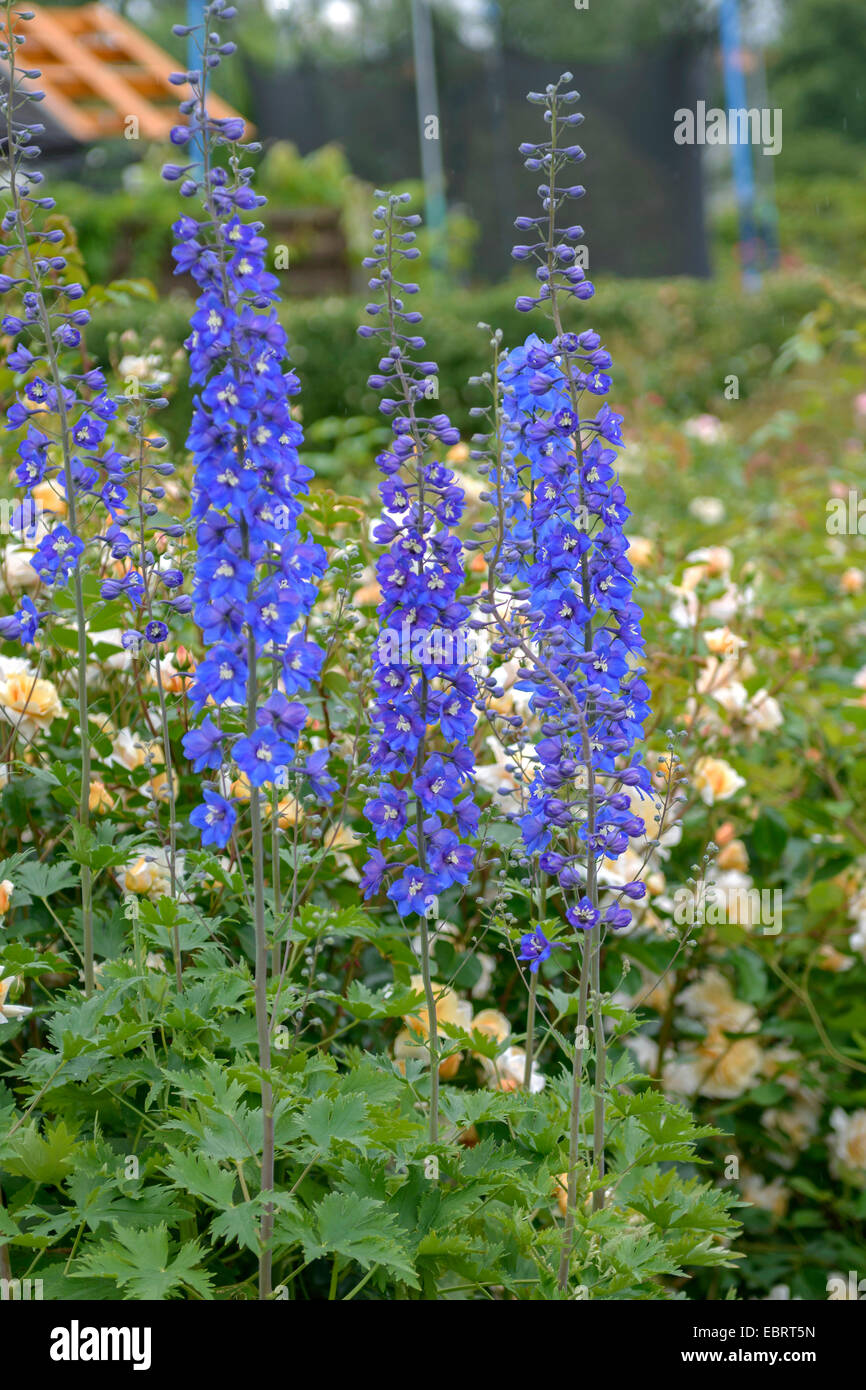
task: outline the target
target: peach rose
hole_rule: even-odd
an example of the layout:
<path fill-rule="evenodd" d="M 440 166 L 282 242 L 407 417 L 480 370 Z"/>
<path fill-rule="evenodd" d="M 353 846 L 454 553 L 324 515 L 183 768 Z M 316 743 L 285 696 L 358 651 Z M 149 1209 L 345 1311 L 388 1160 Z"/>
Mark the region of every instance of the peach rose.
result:
<path fill-rule="evenodd" d="M 747 784 L 725 760 L 706 756 L 697 760 L 694 773 L 694 785 L 705 804 L 713 806 L 714 802 L 728 800 Z"/>
<path fill-rule="evenodd" d="M 429 1059 L 429 1050 L 427 1044 L 419 1040 L 419 1035 L 405 1028 L 397 1036 L 394 1041 L 394 1056 L 399 1070 L 405 1075 L 407 1060 L 416 1060 L 424 1062 Z M 462 1054 L 455 1051 L 440 1062 L 438 1070 L 440 1079 L 444 1081 L 453 1079 L 459 1069 Z"/>
<path fill-rule="evenodd" d="M 141 855 L 123 871 L 122 886 L 125 891 L 154 898 L 164 896 L 170 892 L 170 874 L 167 866 Z"/>
<path fill-rule="evenodd" d="M 759 1074 L 763 1059 L 763 1053 L 757 1042 L 751 1038 L 742 1038 L 731 1042 L 720 1029 L 712 1029 L 698 1050 L 698 1055 L 705 1065 L 699 1086 L 700 1093 L 706 1097 L 724 1099 L 736 1098 L 753 1085 Z"/>
<path fill-rule="evenodd" d="M 734 633 L 727 626 L 706 630 L 703 637 L 709 651 L 713 654 L 719 656 L 735 656 L 745 644 L 745 640 Z"/>
<path fill-rule="evenodd" d="M 31 494 L 37 507 L 45 512 L 58 517 L 65 517 L 68 509 L 65 497 L 57 485 L 46 479 L 31 488 Z"/>
<path fill-rule="evenodd" d="M 89 791 L 89 808 L 92 813 L 100 814 L 111 810 L 114 805 L 114 799 L 100 779 L 92 779 Z"/>
<path fill-rule="evenodd" d="M 748 872 L 749 864 L 748 854 L 744 843 L 738 839 L 733 839 L 721 849 L 717 859 L 718 868 L 723 871 L 734 870 L 744 874 Z"/>
<path fill-rule="evenodd" d="M 655 546 L 653 541 L 649 538 L 637 535 L 632 535 L 629 540 L 627 552 L 627 558 L 636 569 L 646 568 L 655 557 Z"/>
<path fill-rule="evenodd" d="M 62 716 L 64 712 L 58 693 L 52 682 L 33 676 L 22 671 L 13 673 L 0 683 L 0 714 L 6 721 L 15 726 L 25 739 L 32 740 L 38 733 L 46 731 L 55 718 Z"/>

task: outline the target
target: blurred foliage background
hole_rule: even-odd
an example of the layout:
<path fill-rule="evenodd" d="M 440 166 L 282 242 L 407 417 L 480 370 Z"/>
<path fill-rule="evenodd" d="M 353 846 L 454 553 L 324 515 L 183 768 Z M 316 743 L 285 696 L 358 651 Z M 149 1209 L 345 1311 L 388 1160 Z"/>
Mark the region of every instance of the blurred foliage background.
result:
<path fill-rule="evenodd" d="M 769 101 L 784 111 L 784 142 L 773 168 L 782 264 L 756 295 L 738 295 L 737 219 L 727 150 L 707 151 L 708 233 L 713 279 L 658 282 L 604 276 L 604 291 L 592 306 L 594 320 L 611 342 L 626 395 L 656 392 L 677 412 L 714 410 L 727 371 L 741 374 L 746 392 L 755 388 L 754 368 L 767 367 L 798 321 L 820 303 L 824 272 L 859 278 L 866 225 L 863 179 L 866 168 L 866 37 L 861 0 L 752 0 L 744 5 L 748 32 L 765 45 Z M 302 156 L 288 140 L 268 143 L 261 158 L 260 186 L 270 199 L 265 215 L 273 241 L 288 244 L 291 268 L 282 276 L 288 322 L 302 379 L 306 422 L 367 414 L 373 401 L 365 389 L 366 357 L 353 338 L 363 279 L 358 270 L 368 233 L 368 187 L 333 143 Z M 156 326 L 168 353 L 181 346 L 188 314 L 187 290 L 172 277 L 170 225 L 178 210 L 176 190 L 158 177 L 165 151 L 117 142 L 61 169 L 57 198 L 75 229 L 91 281 L 148 280 L 156 286 L 160 301 L 108 302 L 98 311 L 92 346 L 100 354 L 120 331 Z M 638 0 L 576 12 L 568 0 L 503 0 L 496 7 L 464 0 L 441 0 L 434 6 L 437 59 L 447 65 L 451 48 L 489 45 L 494 23 L 499 46 L 561 65 L 574 52 L 575 23 L 580 25 L 580 62 L 621 59 L 673 41 L 696 45 L 704 53 L 708 90 L 720 98 L 714 5 L 685 0 L 662 7 Z M 224 96 L 254 114 L 251 74 L 313 59 L 332 68 L 333 81 L 360 56 L 401 66 L 411 55 L 407 0 L 291 0 L 283 9 L 241 0 L 246 19 L 237 29 L 245 60 L 219 70 Z M 483 363 L 477 320 L 500 324 L 508 341 L 520 332 L 512 283 L 478 280 L 479 230 L 464 208 L 450 206 L 444 272 L 419 271 L 428 304 L 428 338 L 440 363 L 442 403 L 466 426 L 470 394 L 465 382 Z M 171 25 L 186 15 L 182 5 L 138 1 L 118 7 L 182 62 L 185 44 L 171 35 Z M 304 279 L 304 268 L 316 254 L 306 212 L 324 208 L 339 240 L 340 276 Z M 611 184 L 603 166 L 587 166 L 586 180 L 598 201 L 634 217 L 628 191 Z M 404 185 L 421 195 L 416 168 L 407 170 Z"/>

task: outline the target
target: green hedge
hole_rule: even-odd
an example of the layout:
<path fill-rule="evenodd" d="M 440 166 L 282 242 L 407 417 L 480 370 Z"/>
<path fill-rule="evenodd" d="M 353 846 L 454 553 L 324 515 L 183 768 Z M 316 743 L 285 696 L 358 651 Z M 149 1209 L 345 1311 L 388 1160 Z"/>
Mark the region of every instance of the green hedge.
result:
<path fill-rule="evenodd" d="M 718 407 L 728 374 L 738 375 L 741 396 L 747 396 L 763 378 L 782 343 L 824 295 L 814 275 L 778 275 L 767 280 L 761 292 L 747 295 L 727 281 L 639 281 L 606 279 L 595 299 L 574 312 L 574 323 L 596 327 L 613 353 L 616 366 L 613 401 L 653 393 L 678 417 Z M 365 383 L 377 357 L 374 347 L 356 337 L 363 303 L 360 296 L 288 303 L 281 311 L 291 338 L 293 359 L 302 380 L 304 416 L 307 423 L 330 417 L 375 414 L 376 399 Z M 514 283 L 481 290 L 427 293 L 424 329 L 431 355 L 440 365 L 439 400 L 464 431 L 470 429 L 469 409 L 480 397 L 466 382 L 488 366 L 488 336 L 477 328 L 479 320 L 503 328 L 506 343 L 515 344 L 538 326 L 514 309 Z M 143 345 L 159 336 L 168 352 L 178 347 L 186 335 L 191 302 L 179 294 L 151 304 L 105 305 L 96 309 L 88 340 L 95 358 L 106 361 L 113 337 L 131 327 L 140 333 Z M 183 393 L 174 400 L 166 424 L 180 432 L 189 413 L 189 396 Z"/>

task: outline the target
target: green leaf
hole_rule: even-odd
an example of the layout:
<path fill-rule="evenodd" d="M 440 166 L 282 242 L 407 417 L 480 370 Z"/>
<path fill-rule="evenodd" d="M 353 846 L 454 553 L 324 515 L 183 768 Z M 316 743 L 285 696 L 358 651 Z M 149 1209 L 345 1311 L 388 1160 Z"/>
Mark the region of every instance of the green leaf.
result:
<path fill-rule="evenodd" d="M 422 993 L 408 988 L 396 986 L 386 986 L 378 991 L 371 990 L 360 981 L 353 981 L 346 994 L 345 1005 L 359 1018 L 393 1018 L 402 1017 L 413 1012 L 423 1005 L 424 997 Z M 335 1002 L 343 1002 L 342 997 L 334 994 Z"/>
<path fill-rule="evenodd" d="M 43 901 L 60 891 L 78 884 L 78 876 L 68 863 L 58 863 L 44 864 L 38 861 L 30 861 L 22 866 L 18 873 L 16 884 L 20 884 L 34 897 Z"/>
<path fill-rule="evenodd" d="M 59 1186 L 71 1168 L 76 1144 L 76 1135 L 67 1128 L 66 1121 L 60 1118 L 55 1125 L 45 1122 L 44 1134 L 40 1134 L 39 1127 L 34 1123 L 20 1129 L 7 1145 L 3 1166 L 6 1172 L 46 1185 Z"/>
<path fill-rule="evenodd" d="M 789 829 L 782 815 L 772 807 L 764 807 L 758 817 L 748 840 L 752 853 L 768 863 L 776 863 L 780 859 L 789 838 Z"/>
<path fill-rule="evenodd" d="M 413 1287 L 418 1287 L 418 1281 L 406 1250 L 397 1241 L 397 1230 L 394 1218 L 380 1201 L 348 1193 L 334 1192 L 323 1199 L 314 1210 L 318 1238 L 315 1242 L 309 1237 L 304 1238 L 305 1252 L 309 1260 L 333 1253 L 356 1262 L 367 1270 L 379 1264 Z"/>
<path fill-rule="evenodd" d="M 165 1165 L 164 1171 L 175 1186 L 205 1201 L 208 1205 L 221 1209 L 231 1205 L 236 1183 L 236 1173 L 223 1171 L 216 1161 L 205 1155 L 188 1154 L 169 1146 L 167 1150 L 172 1161 Z"/>
<path fill-rule="evenodd" d="M 361 1096 L 322 1097 L 315 1098 L 305 1111 L 301 1121 L 302 1128 L 319 1152 L 326 1153 L 331 1146 L 339 1142 L 348 1142 L 363 1150 L 369 1129 L 365 1102 Z"/>
<path fill-rule="evenodd" d="M 223 1240 L 229 1243 L 234 1243 L 255 1253 L 259 1251 L 259 1223 L 261 1214 L 255 1202 L 250 1201 L 234 1206 L 229 1206 L 211 1221 L 209 1234 L 212 1241 Z"/>
<path fill-rule="evenodd" d="M 739 982 L 739 996 L 748 1003 L 757 1003 L 767 995 L 767 972 L 762 959 L 751 950 L 743 948 L 733 952 L 733 959 Z"/>
<path fill-rule="evenodd" d="M 196 1240 L 185 1243 L 171 1254 L 167 1226 L 161 1224 L 140 1230 L 116 1228 L 116 1239 L 101 1242 L 83 1256 L 79 1263 L 80 1272 L 95 1275 L 103 1279 L 113 1279 L 122 1291 L 124 1300 L 163 1301 L 173 1295 L 180 1298 L 189 1289 L 205 1298 L 210 1296 L 212 1277 L 198 1267 L 203 1257 L 202 1245 Z M 72 1277 L 82 1277 L 77 1270 L 72 1270 Z"/>

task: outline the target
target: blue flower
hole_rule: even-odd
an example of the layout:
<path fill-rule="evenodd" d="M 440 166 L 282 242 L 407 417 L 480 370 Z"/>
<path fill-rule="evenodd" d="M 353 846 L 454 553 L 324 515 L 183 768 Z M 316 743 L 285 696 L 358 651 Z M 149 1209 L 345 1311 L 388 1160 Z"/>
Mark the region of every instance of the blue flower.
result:
<path fill-rule="evenodd" d="M 305 692 L 319 676 L 324 654 L 298 627 L 308 615 L 326 565 L 325 551 L 299 528 L 303 498 L 312 474 L 297 455 L 304 433 L 292 414 L 292 398 L 300 388 L 296 375 L 287 367 L 287 339 L 278 314 L 277 278 L 266 269 L 267 239 L 249 213 L 266 201 L 252 189 L 243 145 L 244 125 L 238 118 L 214 119 L 208 114 L 201 72 L 183 74 L 193 93 L 182 109 L 187 122 L 172 132 L 172 144 L 185 149 L 193 137 L 214 146 L 207 164 L 167 165 L 163 172 L 168 181 L 181 181 L 181 195 L 201 198 L 204 216 L 181 215 L 174 224 L 176 274 L 189 274 L 199 292 L 186 342 L 195 394 L 187 444 L 194 462 L 192 509 L 198 545 L 191 602 L 206 650 L 189 693 L 193 707 L 256 704 L 257 730 L 248 736 L 223 731 L 223 758 L 232 757 L 255 787 L 281 780 L 290 767 L 304 773 L 318 796 L 327 801 L 335 789 L 324 759 L 314 753 L 303 766 L 295 763 L 295 746 L 307 720 L 307 705 L 285 697 Z M 282 677 L 282 686 L 261 703 L 258 683 L 260 658 Z M 211 68 L 232 50 L 219 44 L 207 60 Z M 210 756 L 201 741 L 190 740 L 191 756 Z M 232 9 L 213 5 L 208 14 L 230 17 Z"/>
<path fill-rule="evenodd" d="M 456 834 L 446 828 L 440 828 L 431 835 L 429 845 L 429 867 L 436 881 L 437 890 L 441 892 L 453 884 L 467 884 L 474 862 L 474 851 L 472 846 L 462 843 Z"/>
<path fill-rule="evenodd" d="M 290 744 L 294 744 L 308 717 L 307 707 L 302 702 L 290 702 L 279 691 L 275 691 L 257 711 L 256 719 L 258 726 L 272 728 L 281 739 Z"/>
<path fill-rule="evenodd" d="M 182 742 L 185 753 L 193 762 L 193 772 L 200 773 L 207 769 L 215 770 L 221 766 L 222 758 L 223 732 L 213 724 L 212 719 L 208 715 L 197 728 L 190 729 L 183 737 Z"/>
<path fill-rule="evenodd" d="M 632 920 L 632 914 L 628 909 L 612 904 L 606 908 L 604 919 L 606 923 L 614 929 L 621 930 L 629 926 Z"/>
<path fill-rule="evenodd" d="M 292 746 L 283 741 L 273 727 L 261 727 L 252 734 L 240 739 L 234 744 L 233 755 L 235 761 L 253 787 L 276 782 L 292 760 Z"/>
<path fill-rule="evenodd" d="M 589 898 L 584 896 L 572 907 L 567 910 L 566 917 L 570 924 L 579 930 L 583 931 L 592 929 L 600 920 L 600 913 Z"/>
<path fill-rule="evenodd" d="M 202 844 L 212 844 L 219 848 L 224 848 L 230 839 L 236 822 L 237 816 L 234 804 L 206 787 L 203 792 L 204 804 L 196 807 L 190 814 L 190 822 L 202 831 Z"/>
<path fill-rule="evenodd" d="M 319 677 L 324 655 L 320 646 L 296 634 L 286 645 L 282 663 L 283 684 L 288 695 L 310 687 Z"/>
<path fill-rule="evenodd" d="M 569 923 L 583 932 L 600 924 L 598 880 L 602 860 L 615 860 L 646 830 L 620 787 L 650 785 L 636 749 L 649 713 L 649 692 L 639 665 L 643 644 L 625 527 L 631 513 L 616 471 L 623 419 L 607 402 L 598 402 L 612 387 L 611 358 L 593 329 L 577 332 L 561 327 L 569 301 L 588 299 L 594 291 L 575 259 L 574 246 L 583 234 L 579 227 L 557 229 L 557 211 L 565 199 L 581 195 L 581 185 L 568 185 L 569 165 L 582 161 L 582 150 L 560 143 L 562 126 L 579 119 L 566 109 L 578 96 L 555 85 L 538 99 L 548 107 L 547 139 L 524 149 L 528 168 L 544 171 L 541 215 L 517 219 L 525 241 L 513 249 L 516 261 L 536 264 L 537 296 L 522 295 L 517 307 L 526 313 L 541 304 L 556 333 L 546 340 L 534 333 L 500 360 L 495 445 L 487 450 L 487 479 L 505 525 L 497 527 L 491 562 L 499 589 L 508 589 L 519 623 L 492 605 L 493 649 L 502 661 L 513 658 L 521 665 L 514 687 L 528 696 L 531 720 L 489 712 L 506 726 L 506 747 L 520 751 L 534 774 L 521 785 L 521 807 L 510 817 L 519 825 L 525 855 L 537 861 L 538 872 L 556 877 L 567 896 L 576 889 L 582 896 L 566 913 Z M 616 904 L 604 910 L 607 925 L 622 927 L 631 916 Z"/>
<path fill-rule="evenodd" d="M 385 839 L 394 840 L 399 838 L 406 826 L 408 798 L 406 791 L 387 783 L 382 783 L 378 796 L 365 803 L 364 814 L 373 826 L 377 840 Z"/>
<path fill-rule="evenodd" d="M 237 705 L 244 705 L 246 697 L 247 666 L 244 657 L 225 643 L 212 648 L 205 659 L 197 666 L 195 680 L 190 689 L 190 698 L 194 705 L 204 705 L 210 698 L 218 705 L 230 702 Z"/>
<path fill-rule="evenodd" d="M 385 512 L 374 531 L 374 541 L 384 547 L 376 566 L 381 595 L 374 671 L 376 702 L 370 760 L 379 788 L 364 808 L 378 839 L 400 840 L 400 858 L 391 867 L 403 871 L 387 891 L 401 916 L 425 912 L 437 890 L 468 879 L 474 856 L 472 846 L 460 842 L 477 828 L 477 811 L 469 808 L 470 797 L 456 800 L 474 773 L 470 743 L 475 726 L 475 679 L 464 649 L 469 610 L 460 596 L 465 577 L 463 553 L 458 531 L 463 518 L 464 494 L 454 474 L 437 452 L 458 442 L 459 433 L 444 414 L 425 415 L 423 405 L 438 366 L 423 359 L 424 340 L 416 331 L 422 315 L 405 304 L 419 287 L 403 278 L 403 263 L 417 258 L 415 228 L 421 219 L 401 211 L 409 195 L 389 195 L 374 211 L 374 246 L 364 263 L 373 273 L 369 286 L 378 297 L 365 308 L 373 323 L 362 325 L 358 334 L 367 339 L 381 338 L 379 363 L 368 384 L 382 395 L 380 410 L 391 422 L 392 440 L 376 459 L 382 475 L 379 490 Z M 427 849 L 432 872 L 406 861 L 424 861 Z M 404 784 L 411 773 L 411 791 Z"/>
<path fill-rule="evenodd" d="M 28 596 L 24 596 L 21 600 L 19 606 L 12 615 L 0 618 L 0 635 L 5 640 L 16 640 L 25 645 L 29 645 L 34 641 L 40 622 L 40 616 L 34 604 Z"/>
<path fill-rule="evenodd" d="M 537 973 L 541 963 L 549 959 L 553 950 L 558 943 L 552 943 L 546 937 L 540 927 L 536 927 L 531 933 L 524 934 L 521 938 L 518 960 L 525 963 L 530 963 L 530 973 Z"/>
<path fill-rule="evenodd" d="M 46 583 L 62 583 L 69 577 L 84 549 L 84 542 L 72 533 L 66 525 L 58 525 L 41 540 L 30 562 L 33 569 Z"/>
<path fill-rule="evenodd" d="M 461 777 L 452 764 L 448 762 L 438 753 L 434 753 L 425 761 L 421 774 L 413 779 L 413 789 L 425 812 L 446 814 L 452 811 L 456 796 L 461 786 Z"/>
<path fill-rule="evenodd" d="M 329 751 L 326 747 L 315 751 L 306 758 L 303 765 L 303 771 L 310 783 L 313 793 L 325 804 L 330 805 L 333 798 L 333 793 L 338 790 L 339 783 L 328 771 Z"/>
<path fill-rule="evenodd" d="M 359 882 L 359 889 L 365 901 L 379 892 L 385 877 L 391 866 L 379 850 L 372 849 L 363 869 L 361 878 Z"/>
<path fill-rule="evenodd" d="M 437 891 L 436 879 L 416 867 L 409 867 L 388 887 L 388 894 L 401 917 L 414 913 L 420 915 L 426 914 L 434 904 Z"/>

